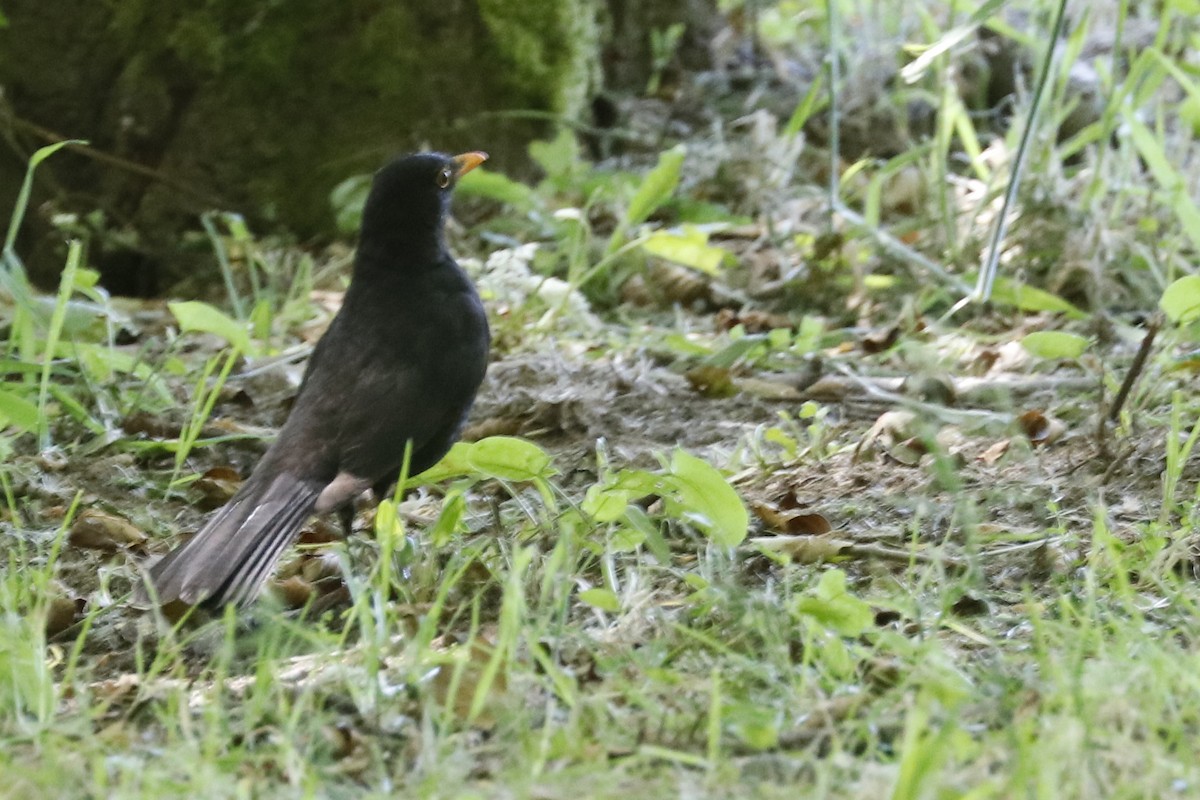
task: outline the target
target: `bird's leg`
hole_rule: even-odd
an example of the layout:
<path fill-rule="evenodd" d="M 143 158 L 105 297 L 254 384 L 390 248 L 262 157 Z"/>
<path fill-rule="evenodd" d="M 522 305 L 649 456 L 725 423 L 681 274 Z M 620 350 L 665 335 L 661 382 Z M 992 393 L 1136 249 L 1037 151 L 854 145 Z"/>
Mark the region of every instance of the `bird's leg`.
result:
<path fill-rule="evenodd" d="M 353 525 L 355 514 L 355 503 L 351 500 L 338 508 L 337 514 L 341 524 L 344 536 L 347 541 L 353 536 Z"/>

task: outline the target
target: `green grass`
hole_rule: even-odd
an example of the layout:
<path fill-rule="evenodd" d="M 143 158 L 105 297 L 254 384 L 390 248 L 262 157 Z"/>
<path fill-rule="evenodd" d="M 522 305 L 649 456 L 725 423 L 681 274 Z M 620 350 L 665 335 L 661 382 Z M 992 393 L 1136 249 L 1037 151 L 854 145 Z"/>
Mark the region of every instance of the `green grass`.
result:
<path fill-rule="evenodd" d="M 954 87 L 976 47 L 962 25 L 1007 30 L 1006 18 L 928 2 L 919 13 L 874 19 L 870 3 L 839 3 L 840 26 L 784 0 L 763 11 L 763 43 L 775 56 L 801 58 L 828 38 L 845 49 L 833 91 L 804 94 L 768 140 L 742 127 L 641 155 L 642 169 L 590 168 L 569 136 L 531 147 L 547 176 L 535 187 L 490 174 L 459 201 L 490 213 L 482 227 L 539 246 L 522 277 L 473 269 L 494 313 L 498 373 L 514 381 L 487 390 L 480 407 L 520 432 L 461 445 L 403 496 L 381 504 L 363 535 L 336 546 L 306 546 L 294 565 L 307 600 L 295 607 L 273 595 L 238 617 L 169 619 L 128 605 L 139 568 L 202 518 L 199 488 L 217 468 L 251 464 L 275 414 L 277 385 L 256 383 L 255 365 L 296 348 L 301 329 L 328 314 L 309 300 L 311 288 L 339 288 L 340 257 L 314 258 L 254 237 L 236 216 L 206 216 L 228 302 L 176 302 L 151 323 L 163 333 L 120 345 L 123 320 L 75 244 L 57 294 L 42 297 L 25 283 L 14 239 L 26 202 L 18 203 L 6 242 L 0 314 L 6 339 L 0 406 L 0 797 L 445 797 L 1184 798 L 1200 792 L 1200 603 L 1194 354 L 1198 300 L 1195 180 L 1180 167 L 1200 157 L 1175 97 L 1196 98 L 1195 28 L 1185 2 L 1164 3 L 1149 43 L 1127 59 L 1119 47 L 1096 62 L 1103 104 L 1092 123 L 1057 142 L 1058 125 L 1073 101 L 1062 62 L 1048 73 L 1044 111 L 1030 123 L 1024 97 L 1010 126 L 982 117 Z M 856 24 L 874 48 L 909 43 L 910 83 L 882 100 L 934 99 L 932 135 L 893 158 L 840 154 L 810 126 L 848 109 L 872 48 L 844 42 Z M 990 310 L 955 308 L 984 261 L 1024 129 L 1029 147 Z M 782 265 L 773 293 L 717 324 L 703 297 L 681 296 L 668 263 L 746 294 L 763 263 Z M 1145 333 L 1137 321 L 1161 305 L 1164 327 L 1116 423 L 1099 427 Z M 89 550 L 79 542 L 80 517 L 96 510 L 128 520 L 149 542 Z M 1062 423 L 1062 438 L 1033 444 L 1018 417 L 1037 409 Z M 1108 18 L 1133 26 L 1132 11 L 1076 19 L 1066 50 L 1076 53 Z M 632 276 L 663 304 L 643 310 L 619 303 Z M 794 378 L 818 359 L 825 387 L 803 394 Z M 915 175 L 915 208 L 902 211 L 888 192 Z M 759 330 L 753 310 L 784 316 L 791 326 Z M 951 375 L 956 395 L 915 394 L 898 381 L 936 390 Z M 1056 8 L 1032 1 L 1019 5 L 1049 19 Z M 572 312 L 582 304 L 595 310 L 600 327 Z M 544 277 L 561 279 L 554 296 L 540 293 Z M 478 245 L 456 233 L 460 253 Z"/>

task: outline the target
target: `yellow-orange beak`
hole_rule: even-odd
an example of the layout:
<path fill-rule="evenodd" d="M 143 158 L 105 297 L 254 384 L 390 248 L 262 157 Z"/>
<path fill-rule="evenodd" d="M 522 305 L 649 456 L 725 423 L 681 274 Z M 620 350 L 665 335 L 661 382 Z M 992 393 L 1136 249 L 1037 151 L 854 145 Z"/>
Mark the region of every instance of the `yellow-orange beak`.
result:
<path fill-rule="evenodd" d="M 455 177 L 460 178 L 465 174 L 480 165 L 489 158 L 487 152 L 477 151 L 472 151 L 453 157 L 452 160 L 458 167 Z"/>

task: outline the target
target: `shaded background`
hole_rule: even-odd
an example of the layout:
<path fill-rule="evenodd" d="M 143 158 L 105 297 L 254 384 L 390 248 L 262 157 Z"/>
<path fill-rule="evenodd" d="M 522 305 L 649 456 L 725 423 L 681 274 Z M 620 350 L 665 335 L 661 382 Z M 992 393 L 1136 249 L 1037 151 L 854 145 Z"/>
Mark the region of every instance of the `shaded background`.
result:
<path fill-rule="evenodd" d="M 151 297 L 213 267 L 207 246 L 185 246 L 184 232 L 198 229 L 198 214 L 213 208 L 243 213 L 258 230 L 287 230 L 303 240 L 319 240 L 335 233 L 329 191 L 348 176 L 371 171 L 392 153 L 430 146 L 452 152 L 486 148 L 496 169 L 518 174 L 528 170 L 526 145 L 559 124 L 613 125 L 612 93 L 643 91 L 653 63 L 651 33 L 683 19 L 688 27 L 672 59 L 693 69 L 704 64 L 717 13 L 714 0 L 523 0 L 419 0 L 412 2 L 287 0 L 254 4 L 217 0 L 188 8 L 142 0 L 112 4 L 83 0 L 3 0 L 8 26 L 0 30 L 0 207 L 11 208 L 29 156 L 40 146 L 65 138 L 87 139 L 89 152 L 63 152 L 42 165 L 20 246 L 35 282 L 52 285 L 62 264 L 64 232 L 52 223 L 55 214 L 74 213 L 107 235 L 93 238 L 89 258 L 112 293 Z"/>

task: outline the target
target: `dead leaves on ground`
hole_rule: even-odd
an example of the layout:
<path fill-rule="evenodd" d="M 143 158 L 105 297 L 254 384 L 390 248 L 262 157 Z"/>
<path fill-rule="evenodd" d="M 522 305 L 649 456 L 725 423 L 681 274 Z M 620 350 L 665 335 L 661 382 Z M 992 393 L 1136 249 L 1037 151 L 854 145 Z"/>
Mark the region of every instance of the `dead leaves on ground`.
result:
<path fill-rule="evenodd" d="M 148 539 L 147 535 L 128 520 L 123 517 L 95 509 L 86 509 L 76 519 L 68 533 L 68 544 L 73 547 L 111 552 L 129 549 L 142 549 Z"/>
<path fill-rule="evenodd" d="M 752 503 L 752 510 L 769 535 L 750 537 L 747 541 L 748 545 L 762 552 L 783 556 L 794 562 L 810 564 L 858 558 L 873 559 L 903 563 L 937 561 L 952 568 L 963 567 L 957 558 L 940 554 L 930 554 L 915 550 L 901 542 L 891 543 L 883 541 L 878 535 L 868 538 L 850 531 L 835 528 L 825 515 L 816 510 L 815 503 L 806 503 L 793 488 L 782 492 L 774 500 Z"/>

